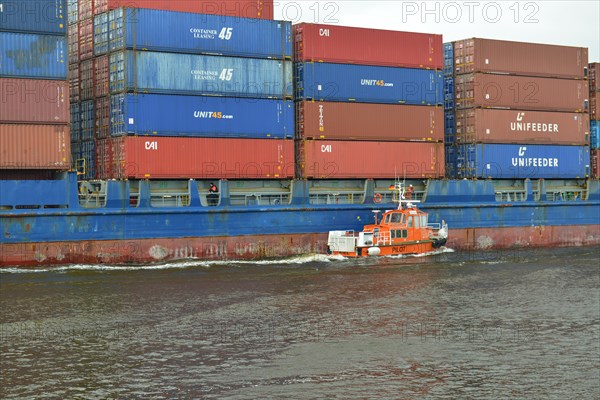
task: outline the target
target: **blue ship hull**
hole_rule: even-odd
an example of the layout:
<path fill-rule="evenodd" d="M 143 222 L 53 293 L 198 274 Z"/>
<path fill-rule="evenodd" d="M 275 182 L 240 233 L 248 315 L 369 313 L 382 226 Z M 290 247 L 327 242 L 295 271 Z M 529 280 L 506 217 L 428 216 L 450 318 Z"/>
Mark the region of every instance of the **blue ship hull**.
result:
<path fill-rule="evenodd" d="M 198 182 L 189 180 L 189 201 L 186 207 L 153 207 L 149 182 L 140 182 L 136 205 L 131 204 L 130 182 L 108 181 L 104 207 L 90 209 L 81 207 L 75 179 L 71 174 L 66 179 L 55 181 L 0 181 L 0 224 L 2 231 L 0 242 L 2 265 L 25 265 L 106 262 L 110 263 L 163 261 L 183 258 L 220 259 L 279 257 L 301 253 L 326 252 L 327 232 L 331 230 L 361 230 L 364 224 L 373 222 L 373 211 L 394 208 L 393 204 L 374 204 L 372 195 L 376 190 L 372 182 L 367 181 L 364 204 L 310 204 L 308 182 L 294 180 L 288 204 L 258 205 L 231 205 L 232 194 L 227 181 L 221 182 L 220 205 L 210 208 L 198 193 Z M 523 246 L 590 245 L 600 243 L 600 186 L 598 181 L 586 181 L 586 199 L 535 197 L 537 193 L 548 193 L 543 180 L 535 188 L 526 180 L 519 201 L 499 201 L 492 181 L 428 181 L 420 208 L 429 213 L 430 222 L 446 221 L 450 228 L 449 246 L 458 249 L 484 249 Z M 35 202 L 40 209 L 30 209 Z"/>

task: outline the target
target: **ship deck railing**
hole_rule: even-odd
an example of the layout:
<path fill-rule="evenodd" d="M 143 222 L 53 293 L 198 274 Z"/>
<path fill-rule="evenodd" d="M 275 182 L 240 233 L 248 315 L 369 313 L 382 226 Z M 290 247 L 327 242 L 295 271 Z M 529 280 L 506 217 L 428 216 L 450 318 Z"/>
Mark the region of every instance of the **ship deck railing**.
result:
<path fill-rule="evenodd" d="M 343 204 L 363 204 L 365 199 L 365 194 L 364 190 L 354 190 L 322 189 L 318 192 L 314 191 L 309 195 L 310 204 L 320 205 Z"/>

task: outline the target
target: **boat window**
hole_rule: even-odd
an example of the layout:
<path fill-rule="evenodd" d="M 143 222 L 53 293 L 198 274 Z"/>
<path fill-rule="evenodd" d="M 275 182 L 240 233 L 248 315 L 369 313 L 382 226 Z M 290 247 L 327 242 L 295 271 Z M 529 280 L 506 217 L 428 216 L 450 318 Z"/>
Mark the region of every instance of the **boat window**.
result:
<path fill-rule="evenodd" d="M 426 228 L 428 223 L 427 218 L 428 220 L 427 215 L 422 215 L 421 218 L 421 226 Z"/>
<path fill-rule="evenodd" d="M 385 219 L 385 222 L 386 224 L 390 222 L 390 217 L 392 216 L 388 215 L 387 215 Z"/>
<path fill-rule="evenodd" d="M 415 228 L 419 228 L 420 226 L 420 220 L 419 216 L 415 216 L 414 219 L 414 226 Z"/>
<path fill-rule="evenodd" d="M 396 234 L 397 231 L 396 230 L 392 230 L 390 231 L 391 239 L 395 239 L 397 237 Z"/>
<path fill-rule="evenodd" d="M 408 218 L 408 228 L 412 228 L 413 226 L 413 217 L 411 216 L 409 217 Z"/>
<path fill-rule="evenodd" d="M 392 214 L 391 218 L 391 222 L 394 223 L 400 223 L 402 218 L 402 214 L 396 213 L 397 214 Z"/>
<path fill-rule="evenodd" d="M 407 238 L 408 236 L 408 231 L 406 230 L 402 230 L 402 238 Z"/>
<path fill-rule="evenodd" d="M 406 216 L 404 215 L 402 215 L 402 224 L 406 224 Z"/>

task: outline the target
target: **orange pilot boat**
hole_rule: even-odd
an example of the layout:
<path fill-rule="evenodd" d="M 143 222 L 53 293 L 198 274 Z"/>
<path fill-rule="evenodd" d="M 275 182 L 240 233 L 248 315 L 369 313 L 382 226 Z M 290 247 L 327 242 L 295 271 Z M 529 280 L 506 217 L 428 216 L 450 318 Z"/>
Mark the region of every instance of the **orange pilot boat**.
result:
<path fill-rule="evenodd" d="M 328 249 L 331 254 L 348 257 L 385 256 L 429 253 L 445 245 L 448 237 L 448 228 L 445 222 L 432 224 L 428 220 L 428 214 L 418 209 L 415 205 L 420 201 L 405 199 L 405 184 L 398 183 L 390 189 L 395 189 L 394 201 L 398 203 L 398 209 L 384 212 L 379 222 L 378 217 L 381 211 L 374 210 L 375 224 L 365 225 L 362 232 L 346 231 L 330 231 L 328 238 Z"/>

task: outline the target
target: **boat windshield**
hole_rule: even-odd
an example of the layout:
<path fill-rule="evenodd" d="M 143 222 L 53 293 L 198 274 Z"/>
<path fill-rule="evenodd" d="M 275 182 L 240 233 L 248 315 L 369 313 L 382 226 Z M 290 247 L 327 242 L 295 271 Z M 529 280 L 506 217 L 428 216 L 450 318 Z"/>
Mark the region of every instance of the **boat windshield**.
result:
<path fill-rule="evenodd" d="M 403 214 L 399 213 L 395 213 L 391 215 L 391 223 L 395 223 L 397 224 L 401 223 Z"/>

